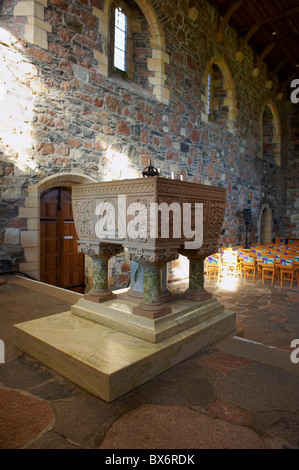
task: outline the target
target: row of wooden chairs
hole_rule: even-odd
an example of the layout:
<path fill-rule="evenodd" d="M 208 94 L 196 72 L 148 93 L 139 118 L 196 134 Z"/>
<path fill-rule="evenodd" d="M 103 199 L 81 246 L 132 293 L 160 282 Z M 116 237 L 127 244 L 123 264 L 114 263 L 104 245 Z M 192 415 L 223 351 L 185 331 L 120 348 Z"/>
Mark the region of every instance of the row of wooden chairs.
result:
<path fill-rule="evenodd" d="M 276 278 L 279 281 L 281 286 L 289 281 L 292 289 L 295 279 L 299 287 L 299 247 L 292 247 L 269 245 L 255 245 L 248 249 L 244 249 L 241 247 L 223 248 L 220 253 L 216 253 L 206 258 L 206 273 L 209 281 L 215 279 L 219 283 L 221 278 L 231 275 L 235 277 L 239 276 L 245 282 L 251 278 L 254 283 L 257 276 L 264 284 L 267 279 L 271 279 L 271 286 Z"/>

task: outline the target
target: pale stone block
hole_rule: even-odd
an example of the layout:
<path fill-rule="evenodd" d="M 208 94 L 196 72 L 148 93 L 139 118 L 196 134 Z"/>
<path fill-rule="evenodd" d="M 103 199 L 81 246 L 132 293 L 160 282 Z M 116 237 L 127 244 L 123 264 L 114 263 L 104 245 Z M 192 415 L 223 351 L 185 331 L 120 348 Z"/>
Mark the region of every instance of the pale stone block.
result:
<path fill-rule="evenodd" d="M 150 31 L 151 36 L 159 36 L 161 40 L 161 36 L 163 35 L 163 31 L 160 24 L 160 23 L 155 22 L 157 23 L 152 23 L 149 25 Z M 162 47 L 158 47 L 155 49 L 159 49 Z"/>
<path fill-rule="evenodd" d="M 25 257 L 26 262 L 30 263 L 31 262 L 38 262 L 40 259 L 40 251 L 39 247 L 28 247 L 24 249 Z"/>
<path fill-rule="evenodd" d="M 27 224 L 28 229 L 29 231 L 34 230 L 39 230 L 40 228 L 40 223 L 39 218 L 35 218 L 37 219 L 28 219 Z"/>
<path fill-rule="evenodd" d="M 108 16 L 106 11 L 103 11 L 95 7 L 94 6 L 92 11 L 93 15 L 100 19 L 103 22 L 108 24 Z"/>
<path fill-rule="evenodd" d="M 152 58 L 155 59 L 159 59 L 169 64 L 169 55 L 161 50 L 154 49 L 152 52 Z"/>
<path fill-rule="evenodd" d="M 195 21 L 197 19 L 199 12 L 199 10 L 195 7 L 191 7 L 193 8 L 189 8 L 189 13 L 188 11 L 189 18 L 193 21 Z"/>
<path fill-rule="evenodd" d="M 48 0 L 35 0 L 35 2 L 39 3 L 45 7 L 49 6 L 48 5 Z"/>
<path fill-rule="evenodd" d="M 147 62 L 148 66 L 148 70 L 156 72 L 154 71 L 165 73 L 165 64 L 161 59 L 157 59 L 149 58 Z"/>
<path fill-rule="evenodd" d="M 8 245 L 15 245 L 19 244 L 20 238 L 20 230 L 17 228 L 8 228 L 5 230 L 4 239 L 4 243 Z"/>
<path fill-rule="evenodd" d="M 169 105 L 169 99 L 162 96 L 156 95 L 156 97 L 162 104 Z"/>
<path fill-rule="evenodd" d="M 223 80 L 223 88 L 226 90 L 233 90 L 234 88 L 233 83 L 231 79 L 227 79 Z"/>
<path fill-rule="evenodd" d="M 159 85 L 155 85 L 154 88 L 153 93 L 167 99 L 171 98 L 170 97 L 170 90 L 167 88 Z"/>
<path fill-rule="evenodd" d="M 101 35 L 107 38 L 108 36 L 108 24 L 105 22 L 101 20 L 99 20 L 99 25 L 98 30 Z"/>
<path fill-rule="evenodd" d="M 36 26 L 40 28 L 46 30 L 44 31 L 51 32 L 52 30 L 52 26 L 47 23 L 46 22 L 41 20 L 38 18 L 32 16 L 28 16 L 27 21 L 28 19 L 28 24 L 31 24 Z"/>
<path fill-rule="evenodd" d="M 273 86 L 273 81 L 272 80 L 268 80 L 266 83 L 266 88 L 270 90 Z"/>
<path fill-rule="evenodd" d="M 155 12 L 150 5 L 147 5 L 143 11 L 144 14 L 148 24 L 149 24 L 150 27 L 150 29 L 153 24 L 157 24 L 157 17 Z"/>
<path fill-rule="evenodd" d="M 47 31 L 36 26 L 30 24 L 26 24 L 28 25 L 25 25 L 24 38 L 30 43 L 42 48 L 46 50 L 48 49 L 48 46 Z"/>
<path fill-rule="evenodd" d="M 164 85 L 164 81 L 161 81 L 161 78 L 155 76 L 153 77 L 149 77 L 149 84 L 155 85 L 159 85 L 163 86 Z"/>
<path fill-rule="evenodd" d="M 28 193 L 29 195 L 34 197 L 38 197 L 38 192 L 37 185 L 31 185 L 33 186 L 28 186 Z"/>
<path fill-rule="evenodd" d="M 27 247 L 33 247 L 40 246 L 40 232 L 38 231 L 21 231 L 21 244 L 24 248 Z"/>
<path fill-rule="evenodd" d="M 209 119 L 208 114 L 202 112 L 201 115 L 201 120 L 204 122 L 208 123 Z"/>
<path fill-rule="evenodd" d="M 260 69 L 256 67 L 255 69 L 254 67 L 252 74 L 254 78 L 257 78 L 259 74 L 260 70 Z"/>
<path fill-rule="evenodd" d="M 34 207 L 35 208 L 39 207 L 39 201 L 38 197 L 29 196 L 25 198 L 25 207 L 30 208 Z"/>
<path fill-rule="evenodd" d="M 235 57 L 236 59 L 240 64 L 243 60 L 244 56 L 242 52 L 241 51 L 237 51 L 239 52 L 236 52 Z"/>
<path fill-rule="evenodd" d="M 130 19 L 130 30 L 135 33 L 140 33 L 141 31 L 141 21 L 138 19 L 133 17 L 133 18 Z"/>
<path fill-rule="evenodd" d="M 19 210 L 19 217 L 22 218 L 38 218 L 39 216 L 38 211 L 35 209 L 37 208 L 32 207 L 26 208 L 28 207 L 20 207 Z"/>
<path fill-rule="evenodd" d="M 152 34 L 150 38 L 150 41 L 152 49 L 158 49 L 165 50 L 165 41 L 164 37 L 159 34 Z"/>
<path fill-rule="evenodd" d="M 229 120 L 234 121 L 236 121 L 237 114 L 238 114 L 237 110 L 229 110 L 228 116 Z"/>
<path fill-rule="evenodd" d="M 108 56 L 104 54 L 97 50 L 93 50 L 94 54 L 94 58 L 100 63 L 108 66 Z"/>
<path fill-rule="evenodd" d="M 224 106 L 232 107 L 233 105 L 233 98 L 229 97 L 225 97 L 224 100 Z"/>
<path fill-rule="evenodd" d="M 167 77 L 165 73 L 160 72 L 156 71 L 154 75 L 154 77 L 158 78 L 162 81 L 160 83 L 161 85 L 163 81 L 163 83 L 166 81 Z"/>
<path fill-rule="evenodd" d="M 34 16 L 39 19 L 44 20 L 44 6 L 39 3 L 38 3 L 33 0 L 26 0 L 20 2 L 15 5 L 14 10 L 14 16 Z"/>
<path fill-rule="evenodd" d="M 103 75 L 107 77 L 108 77 L 108 65 L 107 65 L 100 63 L 98 65 L 98 72 Z"/>
<path fill-rule="evenodd" d="M 39 267 L 39 263 L 37 262 L 26 262 L 24 263 L 20 263 L 19 268 L 21 272 L 25 272 L 30 273 L 28 272 L 36 271 Z"/>

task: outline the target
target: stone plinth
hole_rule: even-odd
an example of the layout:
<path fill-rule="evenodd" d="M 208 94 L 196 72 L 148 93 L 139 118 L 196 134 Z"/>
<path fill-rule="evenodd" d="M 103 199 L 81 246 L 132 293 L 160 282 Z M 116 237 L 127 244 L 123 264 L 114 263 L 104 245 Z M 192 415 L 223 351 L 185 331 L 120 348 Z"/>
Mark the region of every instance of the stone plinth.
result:
<path fill-rule="evenodd" d="M 188 329 L 155 344 L 150 342 L 102 325 L 96 322 L 79 317 L 70 312 L 58 314 L 16 325 L 15 330 L 15 343 L 17 347 L 94 395 L 108 402 L 112 401 L 189 357 L 234 330 L 235 324 L 235 314 L 231 312 L 223 312 Z"/>

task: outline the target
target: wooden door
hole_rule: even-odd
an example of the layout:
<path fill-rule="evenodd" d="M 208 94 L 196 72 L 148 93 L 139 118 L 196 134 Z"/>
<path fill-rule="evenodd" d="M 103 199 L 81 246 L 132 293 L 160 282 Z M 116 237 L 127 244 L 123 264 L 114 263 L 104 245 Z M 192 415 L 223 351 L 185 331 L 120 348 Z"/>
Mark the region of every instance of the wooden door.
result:
<path fill-rule="evenodd" d="M 77 292 L 84 293 L 84 255 L 78 252 L 78 239 L 75 228 L 72 211 L 71 196 L 71 191 L 64 188 L 55 188 L 47 192 L 41 197 L 40 212 L 40 281 Z"/>

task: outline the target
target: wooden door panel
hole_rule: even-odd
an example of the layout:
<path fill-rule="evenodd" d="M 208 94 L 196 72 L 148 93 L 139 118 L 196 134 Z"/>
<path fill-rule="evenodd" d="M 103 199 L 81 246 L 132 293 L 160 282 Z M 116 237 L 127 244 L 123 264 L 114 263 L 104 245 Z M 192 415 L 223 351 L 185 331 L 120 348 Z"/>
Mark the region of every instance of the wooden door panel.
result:
<path fill-rule="evenodd" d="M 71 200 L 71 192 L 63 188 L 54 188 L 41 197 L 40 245 L 41 263 L 40 261 L 41 277 L 42 281 L 50 284 L 84 293 L 84 255 L 78 252 L 78 238 L 75 229 L 73 218 Z"/>

